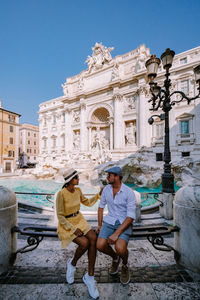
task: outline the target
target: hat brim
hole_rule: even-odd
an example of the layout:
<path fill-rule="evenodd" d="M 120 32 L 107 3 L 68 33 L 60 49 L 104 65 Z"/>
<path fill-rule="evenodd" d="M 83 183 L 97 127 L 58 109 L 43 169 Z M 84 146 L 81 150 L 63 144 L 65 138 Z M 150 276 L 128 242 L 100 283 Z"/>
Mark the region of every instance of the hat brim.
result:
<path fill-rule="evenodd" d="M 77 171 L 70 176 L 71 177 L 64 178 L 65 182 L 64 180 L 64 184 L 69 183 L 74 177 L 80 173 L 80 172 Z"/>

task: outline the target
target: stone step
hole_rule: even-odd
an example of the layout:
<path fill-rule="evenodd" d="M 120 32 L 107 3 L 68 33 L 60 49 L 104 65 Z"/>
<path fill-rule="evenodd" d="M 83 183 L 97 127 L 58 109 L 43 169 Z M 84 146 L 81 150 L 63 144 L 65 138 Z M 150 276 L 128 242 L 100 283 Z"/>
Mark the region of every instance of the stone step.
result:
<path fill-rule="evenodd" d="M 5 273 L 0 276 L 0 284 L 60 284 L 66 282 L 65 276 L 66 270 L 64 267 L 37 267 L 34 266 L 30 267 L 14 267 L 9 271 Z M 185 282 L 193 282 L 193 280 L 186 271 L 186 270 L 176 265 L 171 265 L 169 266 L 135 267 L 130 268 L 131 276 L 130 282 L 135 283 L 162 283 Z M 98 266 L 95 270 L 95 280 L 99 283 L 120 283 L 119 277 L 120 273 L 114 276 L 109 275 L 108 267 L 98 268 Z M 87 272 L 87 268 L 77 268 L 75 275 L 75 283 L 83 283 L 82 279 L 83 275 Z"/>

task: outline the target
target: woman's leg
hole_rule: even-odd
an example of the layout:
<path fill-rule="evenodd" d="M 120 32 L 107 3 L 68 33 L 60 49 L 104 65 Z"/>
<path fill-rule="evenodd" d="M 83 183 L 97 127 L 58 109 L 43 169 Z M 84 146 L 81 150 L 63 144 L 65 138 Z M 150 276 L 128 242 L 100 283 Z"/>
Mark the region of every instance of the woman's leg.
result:
<path fill-rule="evenodd" d="M 94 267 L 96 259 L 96 245 L 97 237 L 95 232 L 91 229 L 86 235 L 86 239 L 87 238 L 89 242 L 88 255 L 88 272 L 89 276 L 93 276 L 94 274 Z"/>
<path fill-rule="evenodd" d="M 89 247 L 89 241 L 87 237 L 85 236 L 80 236 L 82 237 L 78 237 L 73 240 L 73 242 L 77 244 L 78 246 L 78 248 L 77 248 L 73 258 L 71 262 L 72 265 L 75 266 L 76 266 L 77 262 L 82 255 L 86 252 Z"/>

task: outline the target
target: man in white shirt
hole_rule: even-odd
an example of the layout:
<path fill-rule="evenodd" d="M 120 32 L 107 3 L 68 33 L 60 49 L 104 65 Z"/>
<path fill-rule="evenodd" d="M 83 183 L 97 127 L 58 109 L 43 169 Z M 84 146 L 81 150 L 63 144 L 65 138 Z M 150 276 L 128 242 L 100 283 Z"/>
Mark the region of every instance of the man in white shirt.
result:
<path fill-rule="evenodd" d="M 128 266 L 128 250 L 127 248 L 129 239 L 131 232 L 131 225 L 135 218 L 136 202 L 134 191 L 124 184 L 122 182 L 122 171 L 120 167 L 115 166 L 105 171 L 108 173 L 107 179 L 109 184 L 104 188 L 101 197 L 100 203 L 98 209 L 98 226 L 96 230 L 99 234 L 97 242 L 97 249 L 102 252 L 112 257 L 112 263 L 109 272 L 112 275 L 117 274 L 120 261 L 120 258 L 122 261 L 122 266 L 120 278 L 121 283 L 125 284 L 129 283 L 130 279 L 130 274 Z M 108 214 L 103 218 L 103 210 L 107 204 L 108 210 Z M 115 250 L 110 246 L 115 245 Z"/>

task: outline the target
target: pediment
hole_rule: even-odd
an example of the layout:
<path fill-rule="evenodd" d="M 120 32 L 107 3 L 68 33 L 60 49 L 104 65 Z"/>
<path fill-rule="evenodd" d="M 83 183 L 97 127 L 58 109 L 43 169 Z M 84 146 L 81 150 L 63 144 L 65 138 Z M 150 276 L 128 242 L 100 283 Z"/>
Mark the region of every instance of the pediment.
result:
<path fill-rule="evenodd" d="M 186 119 L 186 118 L 190 119 L 194 117 L 194 114 L 186 113 L 184 113 L 182 114 L 177 117 L 176 116 L 176 120 L 181 119 Z"/>

